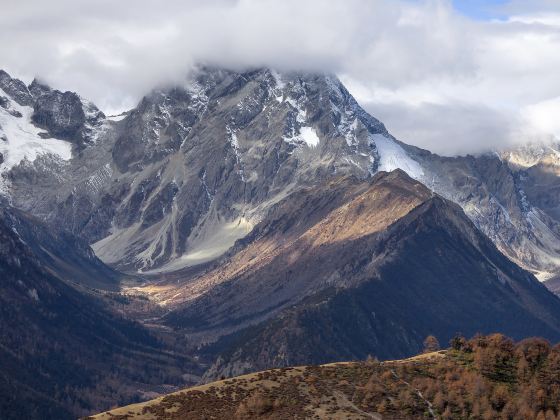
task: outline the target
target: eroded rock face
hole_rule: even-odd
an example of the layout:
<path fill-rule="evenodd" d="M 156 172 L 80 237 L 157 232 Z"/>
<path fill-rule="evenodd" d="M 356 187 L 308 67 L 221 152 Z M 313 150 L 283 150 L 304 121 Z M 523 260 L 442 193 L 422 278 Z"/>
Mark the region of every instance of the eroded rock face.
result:
<path fill-rule="evenodd" d="M 30 93 L 34 99 L 36 99 L 43 95 L 48 94 L 51 90 L 51 88 L 47 85 L 41 82 L 37 79 L 34 79 L 28 88 Z"/>

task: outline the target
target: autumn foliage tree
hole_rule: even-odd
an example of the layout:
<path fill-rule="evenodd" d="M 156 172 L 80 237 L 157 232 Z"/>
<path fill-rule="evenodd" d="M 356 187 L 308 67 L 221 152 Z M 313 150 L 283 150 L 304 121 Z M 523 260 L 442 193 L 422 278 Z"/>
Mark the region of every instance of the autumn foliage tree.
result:
<path fill-rule="evenodd" d="M 451 340 L 450 344 L 452 352 L 448 352 L 448 357 L 433 361 L 428 375 L 414 378 L 414 384 L 432 403 L 440 418 L 513 419 L 560 419 L 560 346 L 551 346 L 549 342 L 541 338 L 530 338 L 517 343 L 502 334 L 494 334 L 486 336 L 478 335 L 469 340 L 458 336 Z M 435 348 L 432 340 L 425 339 L 425 352 Z"/>
<path fill-rule="evenodd" d="M 423 343 L 424 349 L 424 353 L 427 353 L 436 351 L 440 350 L 440 346 L 439 342 L 435 336 L 431 335 L 427 336 Z"/>

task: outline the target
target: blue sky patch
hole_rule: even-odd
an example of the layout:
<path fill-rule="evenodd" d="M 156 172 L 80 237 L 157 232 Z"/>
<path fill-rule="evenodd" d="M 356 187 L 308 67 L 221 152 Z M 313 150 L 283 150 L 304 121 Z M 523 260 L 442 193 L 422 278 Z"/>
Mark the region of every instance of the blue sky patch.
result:
<path fill-rule="evenodd" d="M 503 6 L 510 2 L 509 0 L 453 0 L 452 2 L 455 9 L 459 12 L 471 18 L 479 20 L 502 19 L 507 17 L 503 12 Z"/>

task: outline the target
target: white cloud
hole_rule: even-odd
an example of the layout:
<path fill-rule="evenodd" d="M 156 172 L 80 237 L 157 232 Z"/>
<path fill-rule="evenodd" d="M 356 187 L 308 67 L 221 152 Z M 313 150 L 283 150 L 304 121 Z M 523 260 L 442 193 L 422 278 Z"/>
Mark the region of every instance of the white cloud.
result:
<path fill-rule="evenodd" d="M 466 48 L 456 45 L 469 59 L 471 71 L 457 72 L 405 83 L 395 87 L 379 83 L 374 79 L 368 81 L 354 76 L 347 76 L 343 78 L 362 104 L 375 115 L 379 116 L 396 136 L 410 143 L 444 154 L 473 153 L 507 147 L 525 141 L 550 140 L 552 135 L 560 139 L 558 104 L 560 93 L 560 57 L 557 53 L 560 47 L 560 13 L 538 13 L 530 9 L 525 15 L 518 14 L 506 20 L 498 21 L 463 21 L 457 30 L 466 33 Z M 451 22 L 458 19 L 451 10 L 447 18 Z"/>
<path fill-rule="evenodd" d="M 488 152 L 497 148 L 508 147 L 514 138 L 515 130 L 513 122 L 509 120 L 507 116 L 487 107 L 463 103 L 443 104 L 429 103 L 425 102 L 417 105 L 403 103 L 387 104 L 367 104 L 366 109 L 371 113 L 381 119 L 392 133 L 401 140 L 407 143 L 445 155 L 465 154 L 477 152 Z"/>
<path fill-rule="evenodd" d="M 269 65 L 281 69 L 297 69 L 338 73 L 365 107 L 384 120 L 395 135 L 409 142 L 446 154 L 474 152 L 518 141 L 522 132 L 529 137 L 557 129 L 550 121 L 555 108 L 546 102 L 560 97 L 560 10 L 557 0 L 514 1 L 503 8 L 511 18 L 504 21 L 473 21 L 457 13 L 448 0 L 211 0 L 168 0 L 164 3 L 155 0 L 78 2 L 74 0 L 27 0 L 4 6 L 0 15 L 0 66 L 14 74 L 29 79 L 38 74 L 55 87 L 77 91 L 109 111 L 131 106 L 153 86 L 182 80 L 194 63 L 202 61 L 233 67 Z"/>
<path fill-rule="evenodd" d="M 560 96 L 552 99 L 540 102 L 526 107 L 523 112 L 530 126 L 538 129 L 539 131 L 552 134 L 560 139 Z"/>

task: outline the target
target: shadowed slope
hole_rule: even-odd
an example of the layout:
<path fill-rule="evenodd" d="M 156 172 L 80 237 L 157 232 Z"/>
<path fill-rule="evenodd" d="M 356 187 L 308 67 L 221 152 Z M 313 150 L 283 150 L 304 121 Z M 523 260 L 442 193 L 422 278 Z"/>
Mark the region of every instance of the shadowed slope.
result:
<path fill-rule="evenodd" d="M 144 328 L 110 311 L 95 294 L 81 292 L 67 284 L 68 279 L 57 278 L 58 261 L 51 265 L 49 248 L 42 248 L 41 238 L 45 233 L 40 225 L 33 227 L 31 219 L 18 219 L 14 214 L 0 209 L 0 418 L 5 419 L 18 419 L 71 418 L 121 402 L 137 400 L 142 390 L 148 391 L 153 384 L 170 383 L 183 384 L 181 372 L 193 366 L 187 358 L 166 351 L 163 345 Z M 72 259 L 63 263 L 71 267 Z"/>
<path fill-rule="evenodd" d="M 204 342 L 225 336 L 210 349 L 221 355 L 207 376 L 231 375 L 255 369 L 293 364 L 318 363 L 366 356 L 371 353 L 383 358 L 403 357 L 417 352 L 424 337 L 431 332 L 446 340 L 458 331 L 468 333 L 501 331 L 517 338 L 537 334 L 553 339 L 560 338 L 560 301 L 530 274 L 522 270 L 501 254 L 464 214 L 460 207 L 436 195 L 401 171 L 379 174 L 369 183 L 346 180 L 302 192 L 299 197 L 291 197 L 278 205 L 269 219 L 262 222 L 249 238 L 238 244 L 235 254 L 220 267 L 193 280 L 179 294 L 176 289 L 162 293 L 161 298 L 169 294 L 168 304 L 178 306 L 167 318 L 168 322 Z"/>

